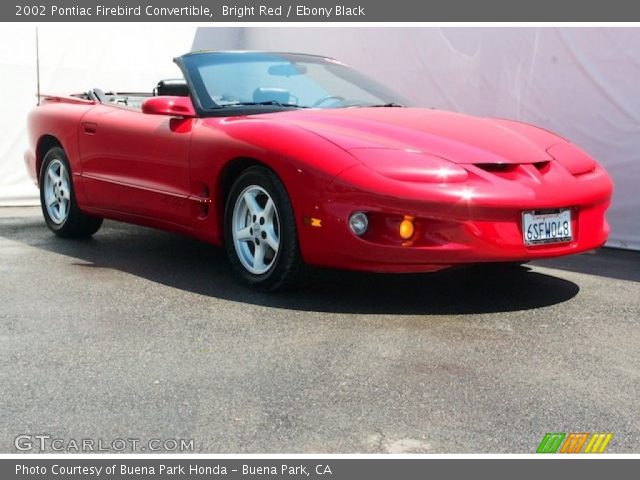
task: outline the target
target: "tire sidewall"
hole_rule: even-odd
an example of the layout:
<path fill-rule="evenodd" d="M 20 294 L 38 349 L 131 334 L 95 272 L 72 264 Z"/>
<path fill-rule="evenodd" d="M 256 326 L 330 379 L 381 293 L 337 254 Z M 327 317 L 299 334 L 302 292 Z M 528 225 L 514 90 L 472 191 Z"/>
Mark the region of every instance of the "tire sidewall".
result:
<path fill-rule="evenodd" d="M 299 259 L 299 252 L 297 232 L 292 206 L 283 184 L 273 172 L 263 167 L 250 167 L 237 178 L 230 191 L 226 201 L 224 219 L 224 229 L 225 247 L 231 263 L 236 273 L 249 285 L 266 290 L 276 289 Z M 238 257 L 233 236 L 233 213 L 240 193 L 253 184 L 266 190 L 274 202 L 280 224 L 280 246 L 273 265 L 268 271 L 262 274 L 254 274 L 245 269 Z"/>
<path fill-rule="evenodd" d="M 62 231 L 68 223 L 75 208 L 75 192 L 73 184 L 73 178 L 69 163 L 63 149 L 59 147 L 52 147 L 45 155 L 40 172 L 39 185 L 40 183 L 40 200 L 43 213 L 47 226 L 54 232 Z M 59 160 L 64 166 L 69 177 L 69 187 L 70 193 L 69 209 L 66 217 L 62 223 L 58 224 L 51 219 L 45 204 L 45 177 L 50 163 L 55 160 Z"/>

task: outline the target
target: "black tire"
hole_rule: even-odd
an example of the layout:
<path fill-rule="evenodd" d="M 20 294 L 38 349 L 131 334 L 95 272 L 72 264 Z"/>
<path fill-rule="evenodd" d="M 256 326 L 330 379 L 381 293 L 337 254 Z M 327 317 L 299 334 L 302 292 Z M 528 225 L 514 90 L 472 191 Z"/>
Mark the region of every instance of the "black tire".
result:
<path fill-rule="evenodd" d="M 225 247 L 232 266 L 238 277 L 246 284 L 259 290 L 272 292 L 289 289 L 294 285 L 298 286 L 302 284 L 306 271 L 300 252 L 295 219 L 292 206 L 285 188 L 276 174 L 267 168 L 260 166 L 252 166 L 240 174 L 231 188 L 225 204 L 224 229 Z M 274 202 L 279 226 L 279 247 L 266 272 L 259 274 L 250 272 L 242 263 L 234 241 L 233 228 L 234 209 L 242 192 L 256 186 L 265 190 Z"/>
<path fill-rule="evenodd" d="M 68 238 L 88 237 L 97 232 L 102 225 L 103 219 L 83 214 L 77 205 L 73 183 L 73 177 L 66 154 L 62 148 L 58 147 L 53 147 L 45 154 L 42 164 L 39 181 L 40 191 L 40 198 L 43 215 L 46 223 L 49 229 L 58 236 Z M 68 196 L 67 213 L 64 219 L 58 222 L 54 220 L 49 212 L 45 203 L 46 191 L 45 180 L 50 164 L 55 161 L 60 162 L 66 170 L 68 177 Z"/>

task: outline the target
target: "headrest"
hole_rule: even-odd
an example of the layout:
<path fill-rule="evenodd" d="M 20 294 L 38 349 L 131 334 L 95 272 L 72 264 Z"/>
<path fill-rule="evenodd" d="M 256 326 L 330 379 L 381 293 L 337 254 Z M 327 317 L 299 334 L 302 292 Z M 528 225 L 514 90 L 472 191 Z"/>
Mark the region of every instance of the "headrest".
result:
<path fill-rule="evenodd" d="M 93 94 L 97 99 L 100 103 L 104 103 L 108 101 L 107 97 L 105 93 L 102 89 L 98 88 L 91 89 Z"/>
<path fill-rule="evenodd" d="M 282 88 L 272 87 L 258 87 L 253 93 L 253 101 L 258 103 L 263 102 L 274 101 L 280 103 L 289 103 L 290 99 L 290 94 L 288 90 Z"/>
<path fill-rule="evenodd" d="M 156 90 L 156 95 L 161 96 L 189 96 L 189 89 L 185 80 L 183 79 L 165 79 L 157 83 Z"/>

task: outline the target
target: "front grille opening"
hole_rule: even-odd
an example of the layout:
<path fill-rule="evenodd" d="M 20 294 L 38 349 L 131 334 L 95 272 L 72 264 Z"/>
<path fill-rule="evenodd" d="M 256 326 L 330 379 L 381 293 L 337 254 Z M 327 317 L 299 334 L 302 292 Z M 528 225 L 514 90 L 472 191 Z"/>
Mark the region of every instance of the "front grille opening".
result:
<path fill-rule="evenodd" d="M 539 162 L 533 163 L 533 165 L 539 172 L 543 174 L 547 173 L 550 168 L 551 162 L 549 161 L 543 161 Z"/>
<path fill-rule="evenodd" d="M 530 164 L 495 163 L 487 164 L 475 164 L 475 166 L 485 171 L 506 179 L 514 180 L 525 172 L 525 170 L 531 171 L 534 167 L 540 174 L 544 175 L 549 171 L 551 163 L 550 161 L 541 161 Z"/>
<path fill-rule="evenodd" d="M 495 173 L 510 173 L 514 171 L 518 166 L 518 164 L 497 163 L 493 164 L 474 164 L 478 167 L 488 172 Z"/>

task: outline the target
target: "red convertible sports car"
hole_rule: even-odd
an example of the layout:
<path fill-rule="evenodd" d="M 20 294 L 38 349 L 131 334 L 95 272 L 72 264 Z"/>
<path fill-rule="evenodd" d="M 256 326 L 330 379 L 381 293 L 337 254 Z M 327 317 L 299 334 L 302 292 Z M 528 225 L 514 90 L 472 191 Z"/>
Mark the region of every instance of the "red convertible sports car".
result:
<path fill-rule="evenodd" d="M 175 59 L 185 79 L 160 81 L 152 93 L 107 92 L 97 89 L 67 97 L 45 95 L 29 117 L 30 147 L 25 155 L 28 170 L 40 188 L 42 208 L 47 225 L 57 235 L 67 237 L 92 235 L 100 228 L 103 217 L 184 233 L 225 247 L 235 271 L 249 284 L 271 291 L 295 284 L 308 265 L 382 272 L 425 272 L 473 262 L 518 262 L 582 252 L 603 245 L 610 230 L 604 216 L 612 194 L 611 178 L 597 162 L 570 142 L 546 130 L 515 121 L 471 116 L 413 106 L 392 91 L 332 58 L 300 54 L 253 52 L 194 52 Z"/>

